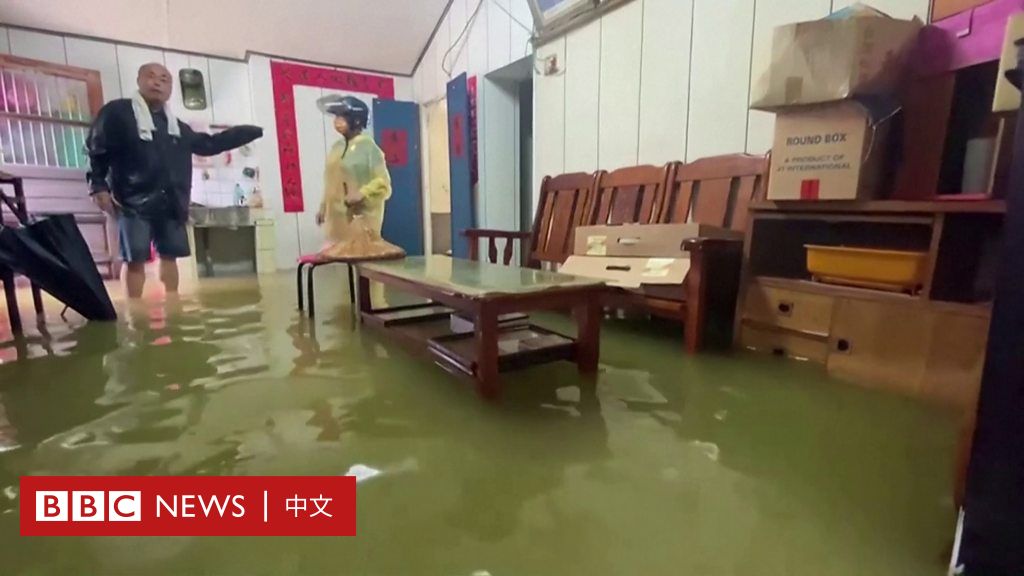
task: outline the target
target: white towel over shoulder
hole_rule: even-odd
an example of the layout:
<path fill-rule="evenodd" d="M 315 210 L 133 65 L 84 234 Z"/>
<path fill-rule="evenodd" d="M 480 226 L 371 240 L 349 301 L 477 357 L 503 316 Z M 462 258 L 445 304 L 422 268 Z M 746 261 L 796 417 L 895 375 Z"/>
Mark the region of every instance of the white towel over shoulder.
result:
<path fill-rule="evenodd" d="M 140 139 L 144 141 L 153 141 L 153 133 L 156 128 L 148 105 L 140 93 L 137 90 L 132 96 L 132 105 L 135 119 L 137 123 Z M 181 135 L 180 127 L 176 118 L 170 110 L 165 106 L 164 112 L 168 120 L 168 134 L 178 139 Z"/>

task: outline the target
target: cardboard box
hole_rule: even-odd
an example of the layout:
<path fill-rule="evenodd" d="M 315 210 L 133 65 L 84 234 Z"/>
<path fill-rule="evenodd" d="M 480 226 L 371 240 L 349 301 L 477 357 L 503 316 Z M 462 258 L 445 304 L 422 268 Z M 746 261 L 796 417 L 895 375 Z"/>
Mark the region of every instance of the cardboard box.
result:
<path fill-rule="evenodd" d="M 1005 75 L 1006 71 L 1016 69 L 1018 62 L 1018 50 L 1015 44 L 1017 40 L 1024 38 L 1024 13 L 1018 13 L 1008 19 L 1003 43 L 992 108 L 994 112 L 1015 112 L 1020 108 L 1021 100 L 1021 92 L 1008 81 Z"/>
<path fill-rule="evenodd" d="M 767 196 L 768 200 L 848 200 L 873 198 L 878 195 L 884 163 L 889 123 L 893 113 L 875 112 L 858 101 L 850 100 L 777 114 Z"/>
<path fill-rule="evenodd" d="M 742 233 L 728 229 L 691 223 L 679 224 L 613 225 L 578 227 L 575 232 L 574 254 L 590 256 L 639 257 L 688 257 L 683 245 L 686 240 L 698 237 L 723 238 L 742 240 Z"/>
<path fill-rule="evenodd" d="M 919 20 L 899 20 L 862 5 L 856 5 L 824 19 L 775 27 L 769 67 L 753 87 L 751 108 L 772 111 L 789 106 L 815 104 L 845 99 L 860 95 L 887 95 L 895 92 L 922 25 Z"/>
<path fill-rule="evenodd" d="M 655 288 L 672 288 L 668 292 L 682 300 L 684 296 L 681 287 L 690 268 L 689 254 L 684 247 L 685 240 L 697 237 L 727 238 L 742 241 L 742 234 L 722 228 L 687 223 L 677 224 L 590 226 L 576 228 L 574 252 L 560 268 L 560 272 L 605 280 L 609 285 L 640 291 L 649 291 Z"/>
<path fill-rule="evenodd" d="M 564 273 L 603 280 L 610 286 L 634 289 L 639 289 L 643 285 L 682 285 L 690 268 L 690 261 L 688 257 L 667 258 L 610 257 L 571 255 L 559 270 Z"/>

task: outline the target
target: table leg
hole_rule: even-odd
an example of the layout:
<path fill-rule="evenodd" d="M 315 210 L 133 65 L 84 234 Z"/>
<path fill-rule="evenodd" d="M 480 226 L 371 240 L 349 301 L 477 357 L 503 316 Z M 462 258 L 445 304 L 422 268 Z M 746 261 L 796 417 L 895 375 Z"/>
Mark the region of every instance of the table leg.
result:
<path fill-rule="evenodd" d="M 211 246 L 209 238 L 210 234 L 210 228 L 204 226 L 201 230 L 201 235 L 204 246 L 204 267 L 207 277 L 213 277 L 214 275 L 212 256 L 210 252 L 210 246 Z"/>
<path fill-rule="evenodd" d="M 597 373 L 600 349 L 601 306 L 596 297 L 590 295 L 585 303 L 578 306 L 574 309 L 574 315 L 578 330 L 577 343 L 577 363 L 580 373 L 591 374 Z"/>
<path fill-rule="evenodd" d="M 358 282 L 358 303 L 360 313 L 372 313 L 373 311 L 370 289 L 370 280 L 364 276 L 359 275 Z"/>
<path fill-rule="evenodd" d="M 479 394 L 487 398 L 496 398 L 500 392 L 498 363 L 499 359 L 498 346 L 498 315 L 487 305 L 481 307 L 475 323 L 475 335 L 477 350 L 476 380 Z"/>
<path fill-rule="evenodd" d="M 305 265 L 304 263 L 299 263 L 297 267 L 296 285 L 298 309 L 300 311 L 304 311 L 304 299 L 303 272 Z"/>
<path fill-rule="evenodd" d="M 318 266 L 316 263 L 309 266 L 308 272 L 307 297 L 308 318 L 313 318 L 315 315 L 315 300 L 314 277 L 315 270 Z"/>
<path fill-rule="evenodd" d="M 354 278 L 355 272 L 355 268 L 353 264 L 348 264 L 348 278 L 350 294 L 350 304 L 354 305 L 356 303 L 355 286 Z"/>
<path fill-rule="evenodd" d="M 34 282 L 31 285 L 31 289 L 35 311 L 38 319 L 45 319 L 45 314 L 41 290 Z"/>

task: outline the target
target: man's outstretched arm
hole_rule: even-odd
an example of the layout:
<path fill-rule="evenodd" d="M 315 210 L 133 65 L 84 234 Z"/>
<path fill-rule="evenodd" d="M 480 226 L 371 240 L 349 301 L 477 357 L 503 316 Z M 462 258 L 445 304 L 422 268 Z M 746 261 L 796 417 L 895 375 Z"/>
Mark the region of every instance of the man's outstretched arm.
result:
<path fill-rule="evenodd" d="M 249 125 L 242 125 L 233 127 L 213 135 L 193 131 L 188 125 L 181 123 L 183 136 L 187 138 L 192 152 L 201 156 L 212 156 L 243 146 L 263 136 L 263 129 L 257 126 Z"/>

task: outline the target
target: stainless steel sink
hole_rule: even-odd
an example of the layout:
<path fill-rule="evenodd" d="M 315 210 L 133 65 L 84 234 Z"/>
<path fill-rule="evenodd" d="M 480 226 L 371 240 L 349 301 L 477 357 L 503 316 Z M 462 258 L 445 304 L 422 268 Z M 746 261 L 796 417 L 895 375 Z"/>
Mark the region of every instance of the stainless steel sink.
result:
<path fill-rule="evenodd" d="M 232 228 L 252 226 L 252 221 L 249 207 L 221 207 L 215 208 L 196 206 L 190 207 L 190 215 L 192 222 L 195 227 L 219 227 Z"/>

